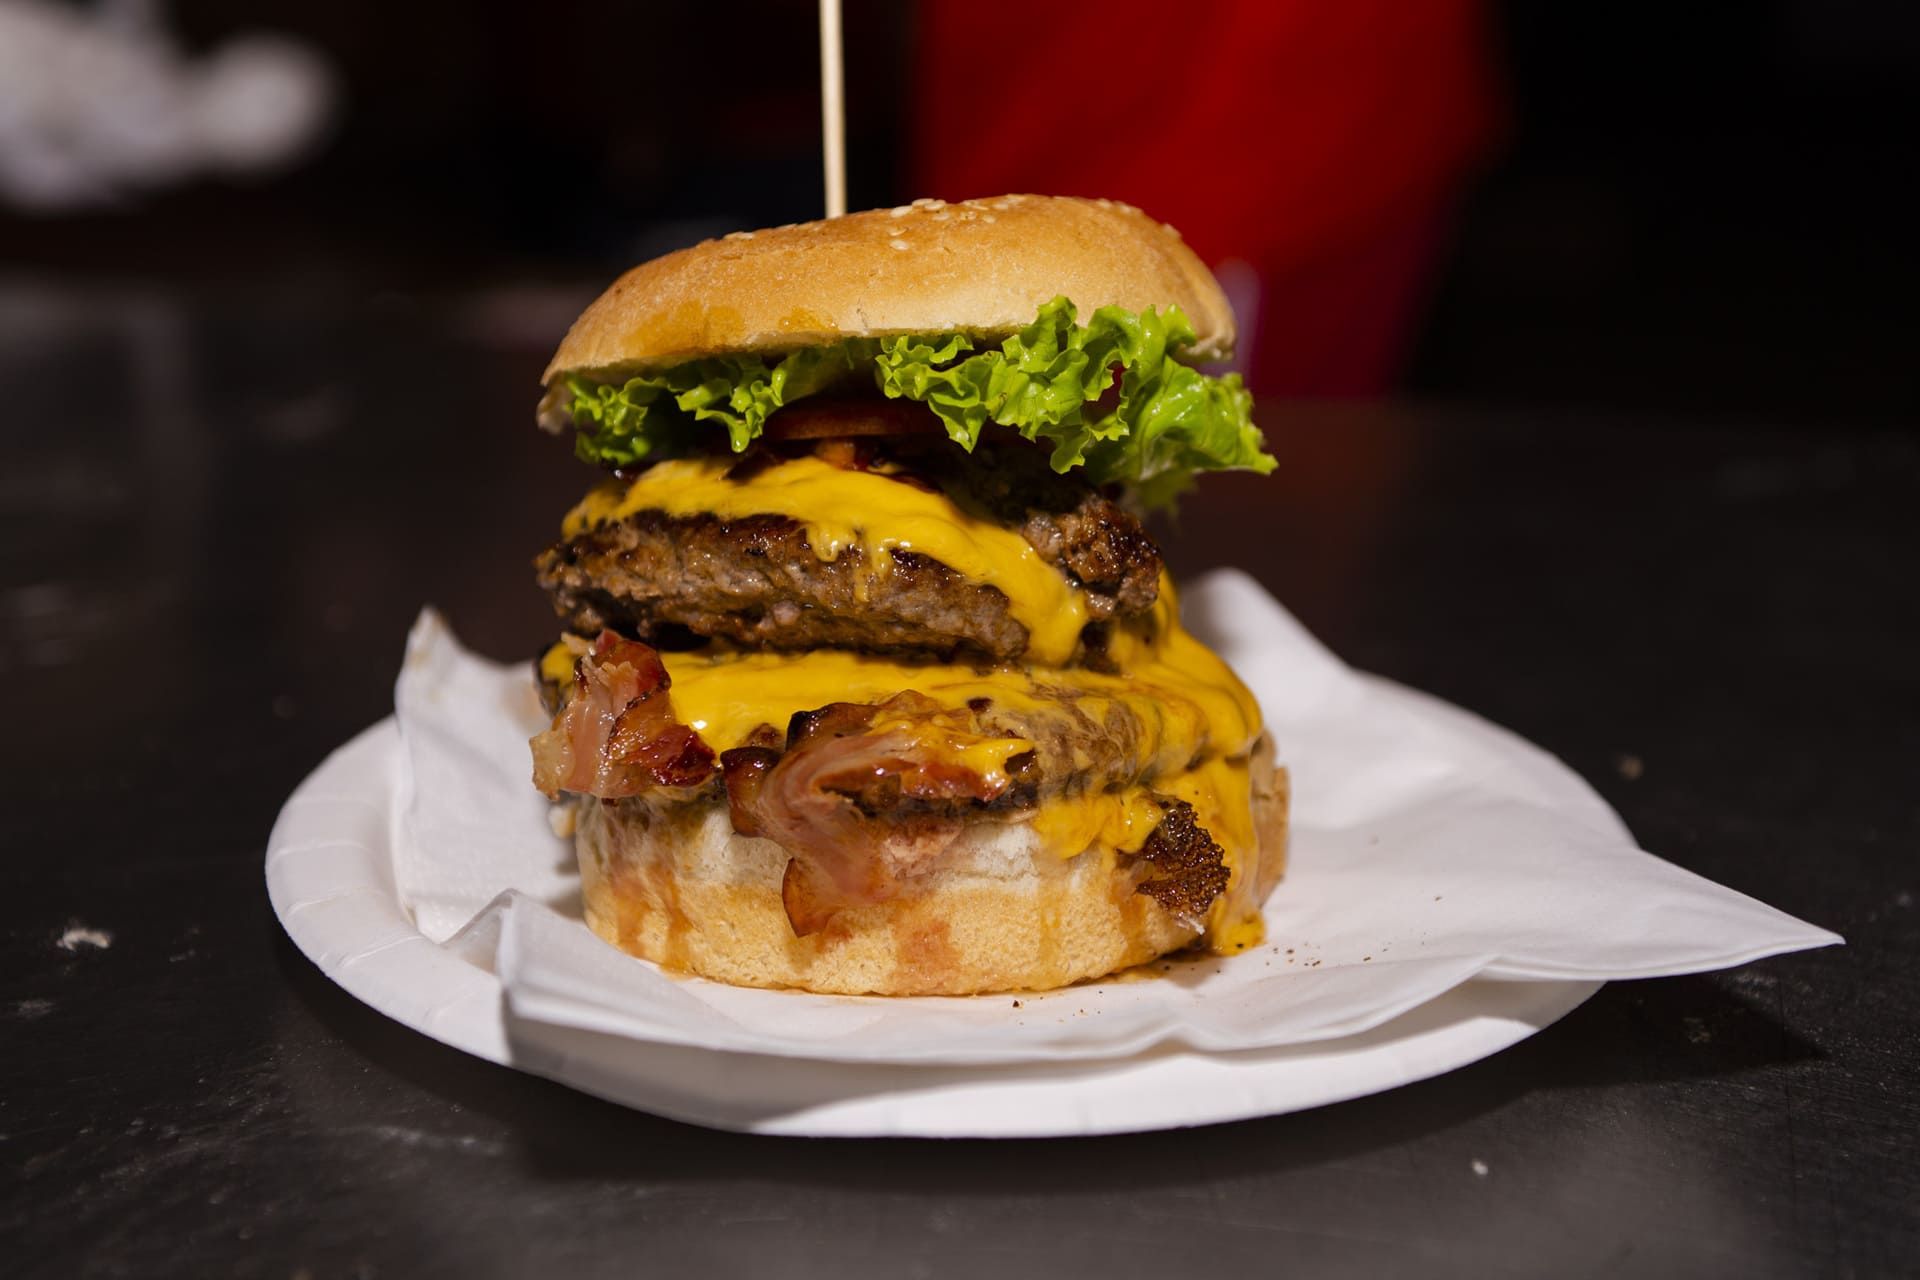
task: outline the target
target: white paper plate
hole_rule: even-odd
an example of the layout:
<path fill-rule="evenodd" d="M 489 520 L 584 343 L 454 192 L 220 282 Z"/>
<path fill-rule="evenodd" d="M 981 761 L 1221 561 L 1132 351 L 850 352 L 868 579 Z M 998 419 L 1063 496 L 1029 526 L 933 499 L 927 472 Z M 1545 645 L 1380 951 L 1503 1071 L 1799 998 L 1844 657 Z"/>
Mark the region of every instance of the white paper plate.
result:
<path fill-rule="evenodd" d="M 1206 1055 L 1168 1048 L 1119 1059 L 984 1067 L 857 1065 L 679 1047 L 544 1027 L 538 1045 L 516 1034 L 495 974 L 422 936 L 399 902 L 393 879 L 391 825 L 401 746 L 395 724 L 387 719 L 334 753 L 297 789 L 284 808 L 269 841 L 266 870 L 270 900 L 292 939 L 319 968 L 358 1000 L 446 1044 L 656 1114 L 720 1128 L 808 1136 L 1061 1136 L 1163 1129 L 1285 1113 L 1381 1091 L 1477 1061 L 1532 1034 L 1584 1002 L 1600 983 L 1475 980 L 1363 1034 L 1283 1048 Z M 1559 768 L 1594 813 L 1619 821 L 1590 790 Z M 1504 734 L 1531 768 L 1545 757 Z M 1395 690 L 1434 708 L 1424 695 Z"/>

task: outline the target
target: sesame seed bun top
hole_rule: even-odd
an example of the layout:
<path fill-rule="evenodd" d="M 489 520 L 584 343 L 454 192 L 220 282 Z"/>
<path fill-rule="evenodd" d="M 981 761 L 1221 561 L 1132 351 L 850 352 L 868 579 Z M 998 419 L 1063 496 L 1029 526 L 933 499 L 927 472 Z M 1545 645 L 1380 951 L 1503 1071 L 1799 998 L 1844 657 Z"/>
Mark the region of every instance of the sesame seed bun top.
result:
<path fill-rule="evenodd" d="M 1064 294 L 1084 317 L 1105 304 L 1136 311 L 1178 305 L 1198 334 L 1191 357 L 1205 361 L 1231 352 L 1234 319 L 1215 278 L 1173 229 L 1124 204 L 1105 200 L 1011 195 L 954 203 L 933 200 L 765 230 L 733 233 L 641 264 L 621 277 L 575 321 L 543 375 L 547 384 L 568 373 L 601 378 L 671 365 L 709 355 L 782 352 L 851 338 L 956 332 L 997 340 L 1031 323 L 1042 304 Z"/>

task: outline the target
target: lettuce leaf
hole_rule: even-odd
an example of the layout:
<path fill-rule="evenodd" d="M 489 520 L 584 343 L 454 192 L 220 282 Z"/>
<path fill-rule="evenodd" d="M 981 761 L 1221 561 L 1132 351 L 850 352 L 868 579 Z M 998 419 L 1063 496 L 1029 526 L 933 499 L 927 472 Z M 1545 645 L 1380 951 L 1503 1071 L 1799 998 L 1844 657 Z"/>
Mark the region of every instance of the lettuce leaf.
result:
<path fill-rule="evenodd" d="M 1124 485 L 1144 506 L 1168 506 L 1201 470 L 1242 469 L 1265 473 L 1276 465 L 1251 419 L 1252 399 L 1236 375 L 1216 379 L 1180 362 L 1177 355 L 1196 341 L 1191 324 L 1177 307 L 1135 314 L 1116 307 L 1100 307 L 1083 327 L 1071 302 L 1062 296 L 1042 306 L 1033 324 L 984 351 L 962 334 L 855 340 L 794 352 L 771 366 L 754 356 L 703 359 L 614 385 L 569 378 L 580 457 L 614 467 L 686 450 L 692 426 L 709 420 L 723 423 L 736 453 L 760 435 L 768 414 L 851 374 L 870 371 L 883 395 L 922 402 L 941 419 L 952 441 L 971 452 L 989 420 L 1050 448 L 1051 466 L 1061 473 L 1082 466 L 1093 483 Z"/>
<path fill-rule="evenodd" d="M 686 452 L 698 438 L 697 424 L 715 420 L 725 427 L 733 452 L 742 452 L 762 434 L 765 418 L 783 405 L 826 388 L 847 375 L 870 367 L 877 344 L 870 340 L 852 339 L 837 344 L 794 351 L 772 365 L 753 356 L 710 357 L 612 384 L 571 376 L 566 379 L 576 431 L 575 452 L 582 460 L 610 467 L 631 465 L 649 457 L 667 457 Z"/>
<path fill-rule="evenodd" d="M 966 337 L 882 339 L 877 364 L 882 393 L 926 403 L 943 421 L 951 438 L 970 452 L 987 420 L 1016 429 L 1024 438 L 1052 445 L 1051 466 L 1062 473 L 1082 465 L 1095 484 L 1119 483 L 1146 506 L 1168 506 L 1200 470 L 1241 469 L 1267 473 L 1276 465 L 1251 419 L 1252 399 L 1236 375 L 1215 379 L 1179 362 L 1176 354 L 1196 340 L 1190 323 L 1178 307 L 1135 314 L 1113 306 L 1097 309 L 1086 326 L 1077 325 L 1075 307 L 1066 297 L 1043 304 L 1034 323 L 993 348 L 959 358 L 973 347 Z"/>

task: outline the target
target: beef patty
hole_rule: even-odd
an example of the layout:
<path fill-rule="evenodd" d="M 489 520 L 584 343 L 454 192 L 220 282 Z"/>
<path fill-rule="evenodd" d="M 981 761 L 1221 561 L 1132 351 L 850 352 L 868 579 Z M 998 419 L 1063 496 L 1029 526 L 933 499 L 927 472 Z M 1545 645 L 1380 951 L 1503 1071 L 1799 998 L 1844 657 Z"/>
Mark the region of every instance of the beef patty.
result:
<path fill-rule="evenodd" d="M 670 640 L 675 629 L 761 648 L 800 650 L 827 647 L 938 656 L 975 655 L 997 660 L 1017 659 L 1027 647 L 1027 628 L 1011 616 L 1008 599 L 996 588 L 976 583 L 925 554 L 895 550 L 890 573 L 872 574 L 859 548 L 847 548 L 829 562 L 816 556 L 799 524 L 782 516 L 671 516 L 656 510 L 646 510 L 559 542 L 535 559 L 536 575 L 569 630 L 588 635 L 608 628 L 652 642 Z M 1161 555 L 1135 516 L 1078 479 L 1052 474 L 1038 451 L 1022 445 L 985 445 L 971 457 L 942 442 L 893 458 L 915 483 L 937 485 L 971 508 L 1021 533 L 1040 556 L 1086 593 L 1090 622 L 1145 612 L 1157 597 Z M 756 465 L 752 453 L 740 465 Z"/>
<path fill-rule="evenodd" d="M 782 516 L 759 516 L 728 520 L 710 516 L 674 517 L 648 510 L 561 542 L 536 558 L 537 574 L 568 630 L 587 635 L 609 628 L 653 643 L 676 628 L 753 647 L 779 649 L 849 648 L 870 651 L 907 651 L 950 657 L 965 650 L 999 660 L 1018 656 L 1027 645 L 1027 629 L 1010 616 L 1008 599 L 998 589 L 974 584 L 927 556 L 896 550 L 890 574 L 869 575 L 861 549 L 847 547 L 832 562 L 818 559 L 799 524 Z"/>

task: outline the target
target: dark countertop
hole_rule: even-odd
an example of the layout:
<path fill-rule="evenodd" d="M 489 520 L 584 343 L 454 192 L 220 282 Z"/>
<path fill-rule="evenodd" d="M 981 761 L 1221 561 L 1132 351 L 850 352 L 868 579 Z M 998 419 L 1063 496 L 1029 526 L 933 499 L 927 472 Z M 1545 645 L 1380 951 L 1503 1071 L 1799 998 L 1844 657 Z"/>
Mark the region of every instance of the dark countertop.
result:
<path fill-rule="evenodd" d="M 1439 1079 L 1309 1113 L 1183 1132 L 1044 1142 L 807 1141 L 717 1134 L 627 1111 L 446 1049 L 356 1004 L 293 949 L 265 903 L 260 857 L 281 799 L 332 747 L 386 713 L 403 634 L 421 602 L 438 603 L 472 645 L 501 656 L 532 654 L 551 629 L 526 563 L 588 477 L 528 424 L 542 353 L 518 338 L 517 301 L 358 300 L 343 288 L 290 308 L 220 298 L 189 308 L 158 294 L 0 290 L 0 386 L 10 407 L 0 471 L 0 670 L 5 988 L 0 1001 L 0 1237 L 11 1275 L 491 1276 L 679 1271 L 694 1275 L 1245 1274 L 1291 1265 L 1335 1275 L 1877 1275 L 1920 1269 L 1920 784 L 1919 437 L 1816 423 L 1720 424 L 1541 409 L 1266 406 L 1282 475 L 1213 483 L 1169 538 L 1177 567 L 1247 566 L 1348 660 L 1458 702 L 1541 743 L 1593 782 L 1652 851 L 1848 936 L 1849 945 L 1708 976 L 1618 984 L 1518 1048 Z"/>

